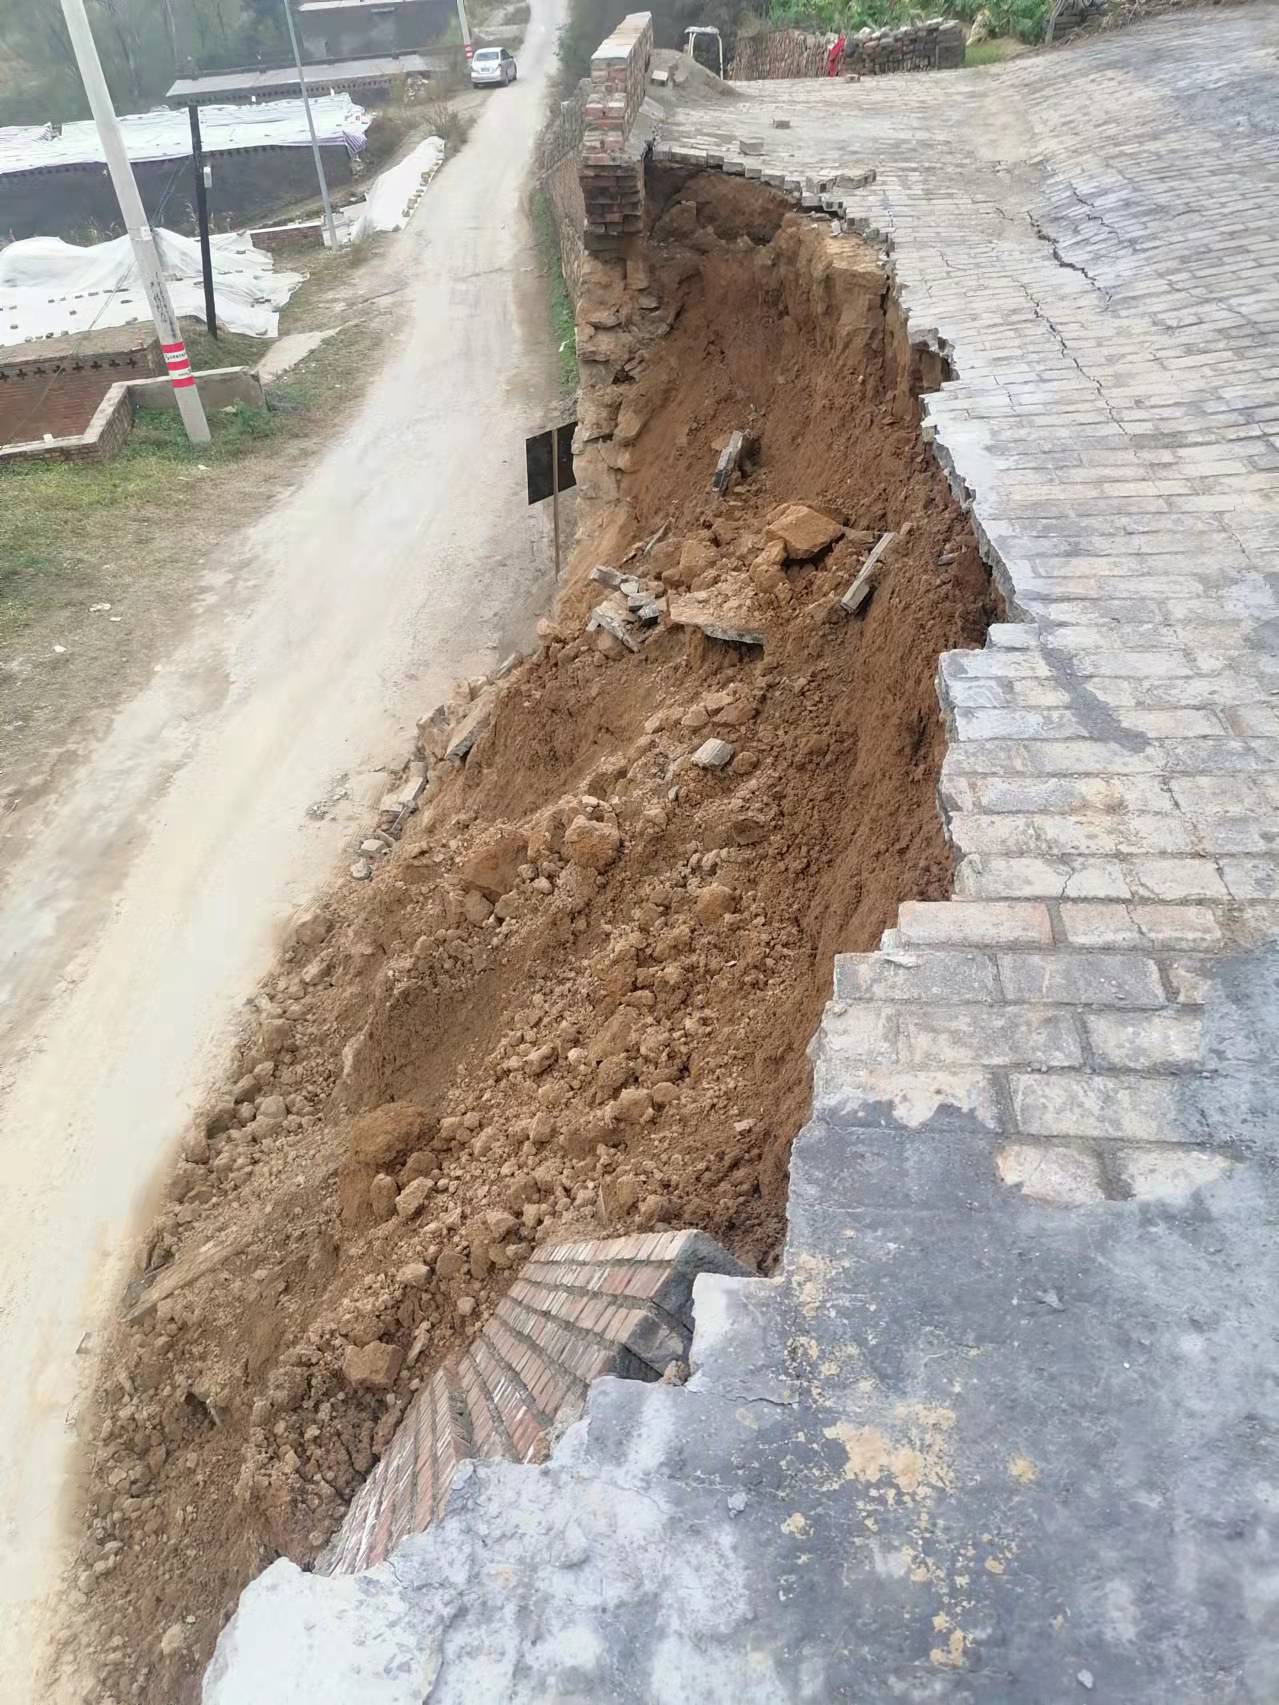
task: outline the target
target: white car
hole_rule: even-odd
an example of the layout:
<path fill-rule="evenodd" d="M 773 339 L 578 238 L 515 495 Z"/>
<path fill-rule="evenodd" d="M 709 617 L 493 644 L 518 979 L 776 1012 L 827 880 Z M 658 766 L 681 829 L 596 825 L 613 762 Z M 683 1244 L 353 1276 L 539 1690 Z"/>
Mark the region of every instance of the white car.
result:
<path fill-rule="evenodd" d="M 471 61 L 471 82 L 474 87 L 512 84 L 517 78 L 517 60 L 504 48 L 482 48 L 476 51 Z"/>

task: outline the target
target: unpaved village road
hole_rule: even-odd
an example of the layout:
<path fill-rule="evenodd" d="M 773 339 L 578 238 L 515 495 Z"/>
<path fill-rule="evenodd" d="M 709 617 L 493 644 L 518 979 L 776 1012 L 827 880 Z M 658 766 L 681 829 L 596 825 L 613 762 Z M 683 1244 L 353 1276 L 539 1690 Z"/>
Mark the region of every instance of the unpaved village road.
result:
<path fill-rule="evenodd" d="M 388 347 L 386 367 L 305 480 L 261 521 L 233 538 L 216 575 L 205 576 L 193 630 L 138 697 L 120 709 L 79 774 L 70 778 L 0 898 L 0 1354 L 0 1701 L 30 1700 L 38 1631 L 57 1615 L 50 1602 L 74 1443 L 71 1426 L 100 1333 L 95 1327 L 121 1281 L 120 1257 L 160 1165 L 170 1154 L 290 911 L 323 881 L 386 784 L 375 770 L 408 755 L 414 717 L 525 634 L 550 593 L 545 524 L 525 507 L 523 435 L 550 423 L 555 371 L 522 201 L 530 147 L 543 114 L 558 22 L 558 0 L 539 0 L 521 56 L 519 83 L 488 98 L 467 148 L 441 173 L 396 245 L 392 285 L 403 287 L 402 329 Z M 351 799 L 321 822 L 307 808 L 337 792 L 345 776 Z M 181 514 L 174 514 L 174 549 L 181 549 Z"/>

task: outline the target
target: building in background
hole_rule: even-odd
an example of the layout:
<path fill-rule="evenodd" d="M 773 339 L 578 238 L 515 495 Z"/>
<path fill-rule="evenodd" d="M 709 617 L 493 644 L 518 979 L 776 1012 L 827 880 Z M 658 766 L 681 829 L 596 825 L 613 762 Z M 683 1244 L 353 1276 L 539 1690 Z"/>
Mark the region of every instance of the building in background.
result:
<path fill-rule="evenodd" d="M 422 48 L 444 35 L 456 14 L 453 0 L 305 0 L 295 11 L 302 37 L 304 59 L 309 62 L 411 51 Z"/>

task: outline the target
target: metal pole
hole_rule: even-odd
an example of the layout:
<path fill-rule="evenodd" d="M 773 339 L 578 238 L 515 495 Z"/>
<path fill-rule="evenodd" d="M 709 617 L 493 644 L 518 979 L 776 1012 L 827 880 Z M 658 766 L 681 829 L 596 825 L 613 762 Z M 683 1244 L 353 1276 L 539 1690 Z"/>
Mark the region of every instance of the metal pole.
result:
<path fill-rule="evenodd" d="M 560 575 L 560 547 L 558 446 L 559 428 L 553 425 L 552 432 L 552 494 L 553 514 L 554 568 L 556 581 Z"/>
<path fill-rule="evenodd" d="M 210 241 L 208 204 L 201 131 L 197 104 L 193 102 L 189 105 L 189 114 L 195 182 L 196 206 L 201 254 L 207 331 L 215 340 L 218 336 Z"/>
<path fill-rule="evenodd" d="M 118 124 L 82 0 L 61 0 L 64 18 L 136 262 L 160 340 L 181 417 L 190 442 L 209 443 L 210 432 L 163 272 L 152 229 L 147 220 Z"/>
<path fill-rule="evenodd" d="M 291 7 L 290 0 L 283 0 L 284 11 L 299 81 L 300 88 L 321 195 L 325 221 L 330 247 L 336 252 L 337 238 L 332 209 L 313 119 Z"/>

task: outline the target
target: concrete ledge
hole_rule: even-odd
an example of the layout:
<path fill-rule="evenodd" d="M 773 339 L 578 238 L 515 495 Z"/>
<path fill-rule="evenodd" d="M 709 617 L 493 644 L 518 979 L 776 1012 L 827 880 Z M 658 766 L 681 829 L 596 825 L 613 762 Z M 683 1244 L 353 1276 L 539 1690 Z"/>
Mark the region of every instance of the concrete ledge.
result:
<path fill-rule="evenodd" d="M 255 373 L 249 368 L 238 366 L 203 371 L 195 374 L 197 389 L 207 409 L 223 408 L 237 403 L 256 408 L 265 406 L 262 386 Z M 177 396 L 166 376 L 147 380 L 130 382 L 126 387 L 133 407 L 172 412 L 177 411 Z"/>

